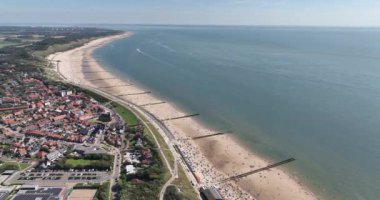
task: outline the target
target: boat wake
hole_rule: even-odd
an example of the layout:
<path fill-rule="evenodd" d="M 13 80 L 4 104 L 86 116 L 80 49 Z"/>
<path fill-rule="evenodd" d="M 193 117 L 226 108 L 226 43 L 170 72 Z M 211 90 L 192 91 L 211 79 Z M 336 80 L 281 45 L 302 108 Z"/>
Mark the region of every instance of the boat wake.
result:
<path fill-rule="evenodd" d="M 147 57 L 150 58 L 150 59 L 163 64 L 167 65 L 171 65 L 173 64 L 163 61 L 160 59 L 145 52 L 138 48 L 135 50 L 142 55 Z"/>
<path fill-rule="evenodd" d="M 160 43 L 156 43 L 157 45 L 165 49 L 170 52 L 174 52 L 172 53 L 178 52 L 176 50 L 164 44 Z"/>

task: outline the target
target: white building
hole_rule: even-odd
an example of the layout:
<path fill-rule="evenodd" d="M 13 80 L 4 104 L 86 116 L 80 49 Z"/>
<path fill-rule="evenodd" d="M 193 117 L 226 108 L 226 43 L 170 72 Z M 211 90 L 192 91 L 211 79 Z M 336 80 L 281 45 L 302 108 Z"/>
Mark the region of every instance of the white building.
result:
<path fill-rule="evenodd" d="M 62 154 L 58 151 L 57 150 L 50 153 L 46 155 L 48 156 L 46 156 L 49 161 L 54 161 L 58 159 L 58 158 L 62 156 Z"/>
<path fill-rule="evenodd" d="M 127 174 L 132 174 L 136 173 L 136 170 L 134 166 L 132 165 L 126 165 L 125 169 Z"/>

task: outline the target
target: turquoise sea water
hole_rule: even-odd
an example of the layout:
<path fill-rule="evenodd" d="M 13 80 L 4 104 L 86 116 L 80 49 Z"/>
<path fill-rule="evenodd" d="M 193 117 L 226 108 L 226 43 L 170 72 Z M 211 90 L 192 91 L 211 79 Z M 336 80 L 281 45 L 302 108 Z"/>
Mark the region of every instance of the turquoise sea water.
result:
<path fill-rule="evenodd" d="M 219 130 L 232 130 L 238 138 L 255 151 L 273 160 L 294 157 L 298 160 L 287 168 L 320 194 L 325 195 L 332 199 L 364 199 L 373 200 L 380 199 L 380 33 L 380 29 L 261 27 L 209 27 L 137 26 L 120 28 L 132 30 L 135 35 L 127 39 L 116 41 L 97 50 L 95 54 L 105 66 L 122 76 L 127 77 L 142 86 L 148 88 L 155 94 L 174 103 L 189 112 L 201 112 L 200 120 L 206 124 Z"/>

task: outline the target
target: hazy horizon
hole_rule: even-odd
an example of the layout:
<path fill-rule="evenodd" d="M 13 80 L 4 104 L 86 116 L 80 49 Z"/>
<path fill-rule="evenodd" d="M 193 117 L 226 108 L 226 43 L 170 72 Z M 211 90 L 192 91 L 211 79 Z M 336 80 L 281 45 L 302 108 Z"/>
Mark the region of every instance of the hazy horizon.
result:
<path fill-rule="evenodd" d="M 102 1 L 98 0 L 66 1 L 54 1 L 42 0 L 34 2 L 23 0 L 3 0 L 0 4 L 0 24 L 101 24 L 162 25 L 236 25 L 259 26 L 303 26 L 376 27 L 380 26 L 380 2 L 373 0 L 350 0 L 346 1 L 340 0 L 318 0 L 311 2 L 307 2 L 299 0 L 223 0 L 218 1 L 204 0 L 187 1 L 183 0 L 148 0 L 144 1 L 128 0 L 124 1 L 118 0 Z"/>
<path fill-rule="evenodd" d="M 36 22 L 30 23 L 26 22 L 22 23 L 1 23 L 0 21 L 0 26 L 3 26 L 28 27 L 26 26 L 35 27 L 85 27 L 104 28 L 111 27 L 114 29 L 118 26 L 134 26 L 138 27 L 149 26 L 166 27 L 164 26 L 171 27 L 169 26 L 176 27 L 234 27 L 249 27 L 256 28 L 260 27 L 265 28 L 325 28 L 329 29 L 333 28 L 342 29 L 376 29 L 380 28 L 380 25 L 366 26 L 359 26 L 351 25 L 353 26 L 333 25 L 247 25 L 225 24 L 159 24 L 145 23 L 147 24 L 119 23 L 72 23 L 41 23 Z"/>

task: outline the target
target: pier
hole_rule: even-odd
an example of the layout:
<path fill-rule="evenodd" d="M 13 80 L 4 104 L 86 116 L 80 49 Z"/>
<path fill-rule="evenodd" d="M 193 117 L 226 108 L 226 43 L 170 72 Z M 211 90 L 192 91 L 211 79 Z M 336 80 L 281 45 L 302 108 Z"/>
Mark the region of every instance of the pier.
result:
<path fill-rule="evenodd" d="M 156 102 L 150 103 L 139 105 L 140 106 L 146 106 L 155 105 L 167 103 L 163 101 L 160 102 Z"/>
<path fill-rule="evenodd" d="M 152 92 L 150 91 L 146 91 L 144 92 L 132 93 L 124 94 L 116 95 L 119 97 L 124 96 L 128 96 L 137 95 L 148 94 Z"/>
<path fill-rule="evenodd" d="M 194 113 L 196 114 L 191 114 L 177 117 L 170 118 L 160 120 L 162 121 L 166 121 L 180 119 L 192 117 L 200 115 L 199 113 Z"/>
<path fill-rule="evenodd" d="M 220 135 L 229 134 L 232 132 L 230 131 L 226 131 L 228 132 L 221 132 L 209 134 L 200 136 L 191 137 L 191 139 L 195 140 L 200 139 L 211 137 Z"/>
<path fill-rule="evenodd" d="M 263 171 L 276 167 L 282 165 L 289 163 L 296 160 L 294 158 L 290 158 L 273 164 L 268 165 L 268 166 L 251 171 L 244 173 L 238 175 L 232 176 L 221 181 L 221 182 L 232 181 L 230 180 L 235 180 L 246 177 L 247 176 Z"/>

